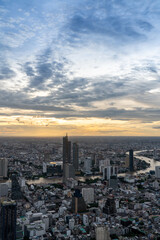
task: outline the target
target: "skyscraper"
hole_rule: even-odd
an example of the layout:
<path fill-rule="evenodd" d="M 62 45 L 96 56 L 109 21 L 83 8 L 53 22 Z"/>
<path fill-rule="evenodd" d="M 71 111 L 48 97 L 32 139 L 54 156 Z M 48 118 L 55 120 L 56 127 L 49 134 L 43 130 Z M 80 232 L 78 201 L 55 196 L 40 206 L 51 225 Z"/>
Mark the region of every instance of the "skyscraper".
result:
<path fill-rule="evenodd" d="M 72 198 L 71 209 L 72 212 L 76 213 L 85 212 L 86 210 L 86 205 L 83 197 L 82 196 L 82 195 L 79 189 L 75 189 L 75 192 Z"/>
<path fill-rule="evenodd" d="M 0 177 L 7 178 L 8 172 L 8 159 L 4 158 L 0 158 Z"/>
<path fill-rule="evenodd" d="M 79 165 L 79 161 L 78 154 L 79 156 L 78 148 L 78 144 L 77 143 L 73 143 L 73 165 L 76 171 L 78 171 Z"/>
<path fill-rule="evenodd" d="M 69 168 L 69 172 L 71 167 L 67 168 L 68 164 L 72 163 L 71 162 L 71 143 L 72 142 L 68 141 L 68 138 L 67 133 L 65 137 L 63 137 L 63 182 L 65 182 L 67 178 L 68 174 L 67 173 Z"/>
<path fill-rule="evenodd" d="M 67 134 L 64 138 L 63 136 L 63 165 L 66 163 L 71 163 L 71 143 L 72 142 L 68 141 L 68 137 Z"/>
<path fill-rule="evenodd" d="M 16 203 L 13 201 L 3 201 L 1 205 L 0 223 L 0 240 L 16 240 Z"/>
<path fill-rule="evenodd" d="M 63 170 L 63 182 L 67 183 L 66 182 L 67 178 L 73 178 L 74 180 L 75 176 L 75 170 L 72 164 L 66 163 L 65 162 L 65 166 Z"/>
<path fill-rule="evenodd" d="M 133 151 L 131 148 L 129 151 L 129 168 L 130 172 L 133 172 L 134 171 L 133 158 Z"/>
<path fill-rule="evenodd" d="M 105 205 L 103 209 L 103 212 L 107 214 L 107 215 L 111 215 L 116 213 L 116 209 L 115 200 L 113 195 L 109 195 L 107 198 Z"/>

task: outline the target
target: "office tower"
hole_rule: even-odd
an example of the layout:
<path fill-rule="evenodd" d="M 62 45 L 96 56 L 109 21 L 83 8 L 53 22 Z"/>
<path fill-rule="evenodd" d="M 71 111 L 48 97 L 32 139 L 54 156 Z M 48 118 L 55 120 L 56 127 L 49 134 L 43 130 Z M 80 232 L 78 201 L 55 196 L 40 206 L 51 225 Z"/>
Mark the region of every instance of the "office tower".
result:
<path fill-rule="evenodd" d="M 71 143 L 72 142 L 68 141 L 68 137 L 67 134 L 64 138 L 63 136 L 63 182 L 65 182 L 68 177 L 69 173 L 66 177 L 66 175 L 69 170 L 68 171 L 69 165 L 68 168 L 67 165 L 67 164 L 71 163 Z M 67 169 L 66 170 L 66 166 L 67 168 Z"/>
<path fill-rule="evenodd" d="M 66 163 L 71 163 L 71 143 L 72 142 L 68 141 L 68 137 L 67 134 L 64 138 L 63 136 L 63 165 Z"/>
<path fill-rule="evenodd" d="M 74 180 L 75 176 L 75 170 L 72 164 L 68 163 L 67 164 L 66 162 L 65 167 L 63 171 L 63 180 L 66 184 L 66 180 L 69 178 L 73 178 Z"/>
<path fill-rule="evenodd" d="M 85 212 L 86 210 L 86 206 L 83 196 L 82 198 L 82 194 L 81 194 L 79 189 L 75 189 L 75 192 L 72 198 L 71 209 L 72 212 L 77 213 Z"/>
<path fill-rule="evenodd" d="M 71 143 L 72 142 L 68 141 L 68 138 L 67 133 L 65 137 L 63 137 L 63 181 L 65 184 L 66 179 L 72 177 L 72 170 L 73 172 L 73 178 L 75 174 L 73 167 L 72 169 L 73 165 L 71 166 Z M 70 165 L 68 165 L 69 163 Z"/>
<path fill-rule="evenodd" d="M 82 195 L 86 204 L 91 203 L 95 202 L 94 201 L 94 188 L 82 188 Z"/>
<path fill-rule="evenodd" d="M 156 178 L 160 178 L 160 166 L 156 166 L 155 169 L 155 176 Z"/>
<path fill-rule="evenodd" d="M 91 169 L 92 161 L 90 157 L 89 157 L 85 159 L 84 164 L 84 172 L 87 174 L 91 174 Z"/>
<path fill-rule="evenodd" d="M 111 215 L 115 213 L 116 213 L 116 209 L 115 200 L 113 195 L 110 195 L 107 199 L 105 205 L 104 209 L 103 207 L 103 212 L 109 215 Z"/>
<path fill-rule="evenodd" d="M 0 158 L 0 177 L 7 178 L 8 174 L 8 159 L 4 158 Z"/>
<path fill-rule="evenodd" d="M 118 167 L 116 166 L 108 166 L 104 168 L 103 171 L 103 180 L 109 180 L 111 176 L 116 176 L 118 173 Z"/>
<path fill-rule="evenodd" d="M 12 179 L 12 186 L 11 197 L 13 200 L 17 200 L 22 199 L 23 196 L 22 195 L 21 189 L 17 178 L 16 174 L 12 174 L 11 181 Z"/>
<path fill-rule="evenodd" d="M 16 240 L 16 203 L 13 201 L 8 201 L 10 202 L 4 201 L 1 205 L 0 223 L 0 240 Z"/>
<path fill-rule="evenodd" d="M 77 143 L 73 143 L 73 165 L 75 169 L 75 171 L 78 171 L 79 167 L 79 157 L 78 144 Z"/>
<path fill-rule="evenodd" d="M 134 171 L 133 158 L 133 151 L 131 148 L 129 151 L 129 168 L 130 172 L 133 172 Z"/>
<path fill-rule="evenodd" d="M 111 240 L 108 228 L 107 226 L 97 226 L 96 229 L 96 240 Z"/>

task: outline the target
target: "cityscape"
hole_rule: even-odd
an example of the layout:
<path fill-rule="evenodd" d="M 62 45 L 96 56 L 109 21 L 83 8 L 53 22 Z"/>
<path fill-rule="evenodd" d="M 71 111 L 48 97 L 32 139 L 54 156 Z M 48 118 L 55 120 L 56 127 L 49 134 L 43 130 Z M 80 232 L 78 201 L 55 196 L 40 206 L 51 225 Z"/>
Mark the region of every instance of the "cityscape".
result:
<path fill-rule="evenodd" d="M 54 239 L 94 239 L 98 240 L 123 239 L 160 239 L 160 228 L 159 224 L 160 206 L 160 138 L 146 137 L 71 137 L 67 134 L 62 138 L 0 138 L 0 177 L 1 223 L 0 235 L 2 240 L 19 239 L 23 240 L 37 239 L 41 240 Z"/>
<path fill-rule="evenodd" d="M 4 0 L 0 0 L 0 240 L 160 240 L 160 61 L 160 0 L 153 0 Z"/>

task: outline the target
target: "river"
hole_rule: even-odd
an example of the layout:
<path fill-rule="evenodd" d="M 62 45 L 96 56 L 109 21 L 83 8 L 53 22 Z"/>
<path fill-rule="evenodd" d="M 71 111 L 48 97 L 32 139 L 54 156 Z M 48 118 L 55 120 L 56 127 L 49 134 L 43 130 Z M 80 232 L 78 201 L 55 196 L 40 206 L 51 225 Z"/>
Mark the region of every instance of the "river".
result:
<path fill-rule="evenodd" d="M 139 170 L 137 171 L 132 173 L 132 175 L 138 175 L 136 174 L 146 173 L 152 170 L 156 170 L 155 169 L 156 166 L 160 166 L 160 162 L 153 159 L 142 156 L 138 156 L 140 155 L 138 154 L 147 150 L 143 150 L 139 151 L 135 151 L 134 154 L 135 157 L 146 162 L 150 164 L 150 167 L 146 168 L 147 169 Z M 52 178 L 41 178 L 34 180 L 30 180 L 26 182 L 29 184 L 37 184 L 35 185 L 41 184 L 62 183 L 62 177 L 54 177 Z M 85 177 L 80 176 L 75 178 L 77 179 L 75 180 L 86 181 L 84 180 L 89 179 L 102 178 L 102 176 L 83 176 Z M 119 174 L 120 176 L 124 176 L 129 173 L 124 173 L 126 174 Z"/>

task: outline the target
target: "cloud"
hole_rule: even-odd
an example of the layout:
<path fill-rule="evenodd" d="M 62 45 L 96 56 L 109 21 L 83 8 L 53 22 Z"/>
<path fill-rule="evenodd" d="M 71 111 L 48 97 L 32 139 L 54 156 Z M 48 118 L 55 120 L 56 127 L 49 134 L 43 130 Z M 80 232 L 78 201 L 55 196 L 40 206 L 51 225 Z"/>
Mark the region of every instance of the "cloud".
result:
<path fill-rule="evenodd" d="M 7 67 L 1 67 L 0 70 L 0 80 L 5 80 L 6 79 L 7 80 L 11 78 L 15 77 L 16 74 L 15 73 L 12 69 L 6 66 Z"/>
<path fill-rule="evenodd" d="M 160 129 L 160 126 L 154 126 L 151 128 L 156 129 Z"/>
<path fill-rule="evenodd" d="M 160 102 L 159 94 L 153 90 L 160 89 L 159 75 L 160 71 L 159 62 L 160 58 L 158 54 L 159 44 L 159 28 L 160 24 L 159 15 L 158 1 L 152 1 L 144 0 L 143 2 L 136 0 L 132 2 L 126 0 L 100 1 L 96 0 L 60 1 L 54 1 L 49 0 L 39 3 L 34 2 L 26 3 L 22 1 L 16 1 L 16 6 L 10 1 L 3 1 L 3 5 L 0 10 L 3 16 L 0 22 L 1 36 L 0 48 L 4 56 L 4 60 L 0 69 L 0 107 L 15 109 L 15 114 L 21 114 L 25 110 L 29 110 L 36 111 L 28 114 L 35 115 L 38 111 L 45 116 L 49 116 L 59 118 L 107 118 L 126 121 L 135 120 L 150 122 L 158 120 L 160 115 L 159 100 Z M 131 100 L 134 104 L 132 106 L 128 105 Z"/>

